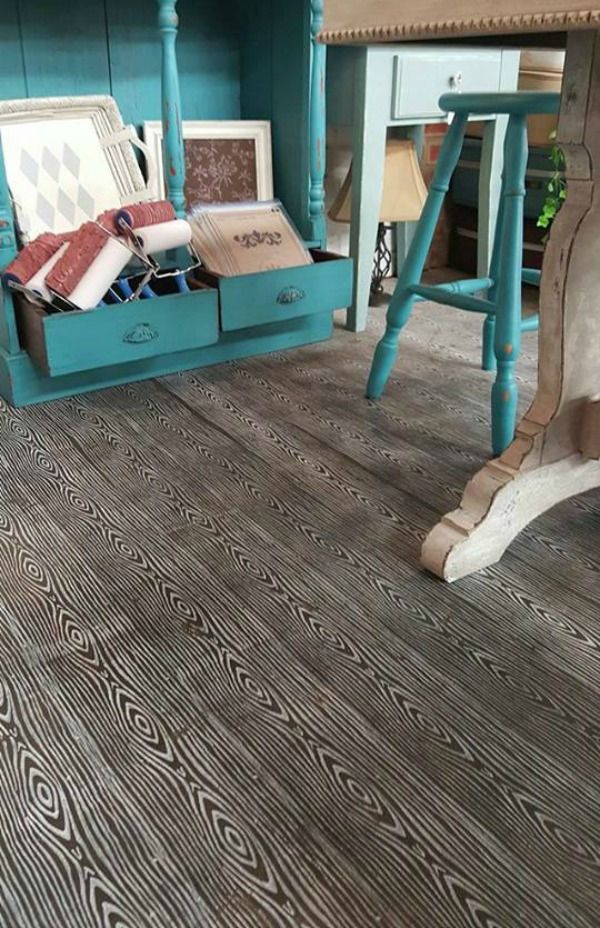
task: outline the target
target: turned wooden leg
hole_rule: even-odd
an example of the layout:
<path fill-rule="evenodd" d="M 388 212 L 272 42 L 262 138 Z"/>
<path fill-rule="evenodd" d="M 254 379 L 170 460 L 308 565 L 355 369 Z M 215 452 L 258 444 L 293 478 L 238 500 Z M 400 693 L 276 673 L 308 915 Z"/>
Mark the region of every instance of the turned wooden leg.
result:
<path fill-rule="evenodd" d="M 600 292 L 600 262 L 597 255 L 600 238 L 600 199 L 595 191 L 600 173 L 600 33 L 590 31 L 569 33 L 558 136 L 566 155 L 567 200 L 553 226 L 545 256 L 541 285 L 540 344 L 538 389 L 533 403 L 517 429 L 516 437 L 499 459 L 487 463 L 468 485 L 459 508 L 443 518 L 426 539 L 422 552 L 423 566 L 447 580 L 455 580 L 497 561 L 515 536 L 535 517 L 566 498 L 600 485 L 600 421 L 595 402 L 600 386 L 600 316 L 597 297 Z"/>
<path fill-rule="evenodd" d="M 501 454 L 511 442 L 514 436 L 518 398 L 518 388 L 515 376 L 515 366 L 520 349 L 521 325 L 521 269 L 522 259 L 524 182 L 527 159 L 527 128 L 525 115 L 514 115 L 510 117 L 505 146 L 505 165 L 502 189 L 503 210 L 500 243 L 500 273 L 494 289 L 496 303 L 496 315 L 494 337 L 494 350 L 497 374 L 492 390 L 492 445 L 494 454 Z"/>
<path fill-rule="evenodd" d="M 184 190 L 185 180 L 185 160 L 182 130 L 180 89 L 176 56 L 176 45 L 178 29 L 177 0 L 158 0 L 159 16 L 159 25 L 162 48 L 162 99 L 163 145 L 165 186 L 178 218 L 184 218 L 186 211 Z"/>
<path fill-rule="evenodd" d="M 415 298 L 404 286 L 401 290 L 397 285 L 390 308 L 394 309 L 393 316 L 388 319 L 385 333 L 377 345 L 373 359 L 366 390 L 366 398 L 375 399 L 380 398 L 395 364 L 398 352 L 398 342 L 401 331 L 410 316 Z"/>
<path fill-rule="evenodd" d="M 495 332 L 495 317 L 492 315 L 486 315 L 482 329 L 482 369 L 493 373 L 496 369 L 496 359 L 494 350 Z"/>
<path fill-rule="evenodd" d="M 414 300 L 410 288 L 419 282 L 450 180 L 460 154 L 467 119 L 466 115 L 456 116 L 444 140 L 432 182 L 422 214 L 417 224 L 414 236 L 387 313 L 386 332 L 376 348 L 366 392 L 369 398 L 378 398 L 383 391 L 396 360 L 399 334 L 409 318 Z"/>

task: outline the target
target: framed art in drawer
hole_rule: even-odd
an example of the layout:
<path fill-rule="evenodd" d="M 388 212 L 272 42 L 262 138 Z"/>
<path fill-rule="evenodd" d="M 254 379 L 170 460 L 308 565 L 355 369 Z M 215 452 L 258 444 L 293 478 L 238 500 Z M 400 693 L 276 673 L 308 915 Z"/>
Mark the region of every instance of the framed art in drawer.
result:
<path fill-rule="evenodd" d="M 223 203 L 271 200 L 273 196 L 273 182 L 271 124 L 267 121 L 234 120 L 230 121 L 182 121 L 186 176 L 184 191 L 187 209 L 202 203 Z M 153 195 L 161 200 L 165 195 L 162 136 L 162 123 L 148 120 L 144 125 L 144 139 L 148 149 L 148 174 L 154 178 Z"/>

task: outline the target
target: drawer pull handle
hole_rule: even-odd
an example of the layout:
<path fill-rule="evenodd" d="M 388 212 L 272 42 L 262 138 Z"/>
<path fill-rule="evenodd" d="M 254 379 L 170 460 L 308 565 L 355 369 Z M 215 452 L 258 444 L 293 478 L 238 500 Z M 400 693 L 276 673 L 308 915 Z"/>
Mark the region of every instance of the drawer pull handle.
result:
<path fill-rule="evenodd" d="M 147 323 L 139 323 L 123 335 L 123 341 L 132 344 L 139 344 L 146 343 L 154 339 L 158 338 L 158 332 Z"/>
<path fill-rule="evenodd" d="M 463 76 L 461 72 L 457 72 L 457 73 L 451 76 L 449 80 L 450 86 L 455 87 L 461 87 L 463 80 Z"/>
<path fill-rule="evenodd" d="M 303 300 L 306 296 L 305 292 L 297 287 L 289 286 L 282 290 L 277 297 L 277 301 L 279 304 L 286 305 L 292 304 Z"/>

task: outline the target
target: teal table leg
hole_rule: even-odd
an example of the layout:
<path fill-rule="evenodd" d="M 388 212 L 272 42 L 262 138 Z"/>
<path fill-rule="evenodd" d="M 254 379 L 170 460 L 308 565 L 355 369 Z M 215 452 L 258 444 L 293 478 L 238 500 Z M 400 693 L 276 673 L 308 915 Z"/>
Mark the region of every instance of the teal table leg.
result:
<path fill-rule="evenodd" d="M 396 277 L 400 274 L 404 263 L 407 257 L 410 246 L 416 230 L 416 222 L 397 222 L 394 227 L 395 239 Z M 399 137 L 407 138 L 413 141 L 418 159 L 421 160 L 424 148 L 425 126 L 422 124 L 417 125 L 404 128 Z"/>
<path fill-rule="evenodd" d="M 386 332 L 376 348 L 367 388 L 367 396 L 374 399 L 381 396 L 396 360 L 398 349 L 398 337 L 411 314 L 414 298 L 411 287 L 419 282 L 451 177 L 460 156 L 466 123 L 466 114 L 456 116 L 444 140 L 426 203 L 419 221 L 387 313 Z"/>
<path fill-rule="evenodd" d="M 500 455 L 511 442 L 514 436 L 518 398 L 518 387 L 513 373 L 520 349 L 522 300 L 521 293 L 521 269 L 522 261 L 524 182 L 528 152 L 526 115 L 512 115 L 510 119 L 506 137 L 502 202 L 502 228 L 498 259 L 502 269 L 496 288 L 496 325 L 494 346 L 497 366 L 497 375 L 492 390 L 492 445 L 494 454 Z"/>
<path fill-rule="evenodd" d="M 368 49 L 364 49 L 355 71 L 356 77 L 353 140 L 351 224 L 350 233 L 350 255 L 354 261 L 354 290 L 353 303 L 347 314 L 347 328 L 353 331 L 363 331 L 367 323 L 374 253 L 381 206 L 385 157 L 387 112 L 385 98 L 380 91 L 385 78 L 382 58 Z M 367 55 L 371 59 L 367 65 Z"/>

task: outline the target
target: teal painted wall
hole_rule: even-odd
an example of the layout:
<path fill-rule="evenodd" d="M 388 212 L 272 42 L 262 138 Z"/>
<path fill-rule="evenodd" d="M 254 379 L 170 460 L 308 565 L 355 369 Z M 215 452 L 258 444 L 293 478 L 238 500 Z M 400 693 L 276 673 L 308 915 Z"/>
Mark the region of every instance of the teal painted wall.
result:
<path fill-rule="evenodd" d="M 157 4 L 152 0 L 105 0 L 101 2 L 83 2 L 79 0 L 3 0 L 0 4 L 0 98 L 97 93 L 110 93 L 117 99 L 125 120 L 138 125 L 145 119 L 160 119 L 160 46 L 157 25 Z M 180 0 L 178 7 L 181 26 L 178 44 L 178 56 L 181 79 L 183 119 L 240 119 L 240 40 L 237 15 L 221 0 Z"/>

